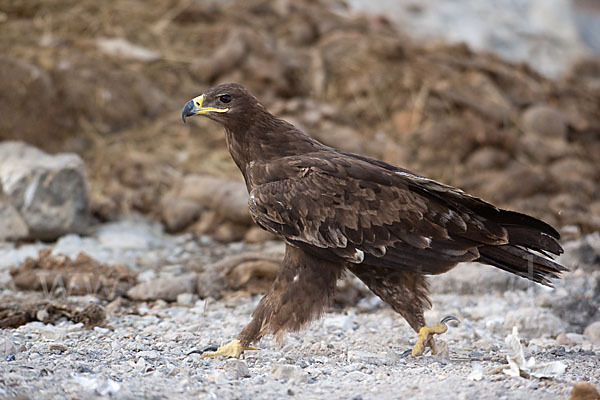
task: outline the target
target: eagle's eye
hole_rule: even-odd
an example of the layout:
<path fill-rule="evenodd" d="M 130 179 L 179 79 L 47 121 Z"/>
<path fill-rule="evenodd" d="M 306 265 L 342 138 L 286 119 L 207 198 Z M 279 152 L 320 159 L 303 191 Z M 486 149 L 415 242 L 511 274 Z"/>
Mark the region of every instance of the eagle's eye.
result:
<path fill-rule="evenodd" d="M 219 101 L 223 103 L 228 103 L 232 100 L 232 96 L 228 94 L 225 94 L 218 96 Z"/>

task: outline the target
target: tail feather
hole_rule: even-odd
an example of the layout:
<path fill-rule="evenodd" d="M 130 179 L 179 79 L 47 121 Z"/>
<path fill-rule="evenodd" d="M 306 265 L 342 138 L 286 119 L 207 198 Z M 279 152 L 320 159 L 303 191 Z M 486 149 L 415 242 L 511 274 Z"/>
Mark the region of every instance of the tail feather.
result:
<path fill-rule="evenodd" d="M 509 239 L 509 243 L 521 246 L 535 250 L 545 254 L 550 253 L 556 255 L 562 254 L 563 250 L 557 239 L 543 232 L 538 231 L 537 229 L 526 226 L 519 226 L 503 225 L 508 233 Z"/>
<path fill-rule="evenodd" d="M 492 265 L 504 270 L 547 286 L 554 287 L 550 279 L 560 277 L 560 273 L 569 269 L 552 260 L 552 255 L 560 255 L 564 251 L 558 241 L 560 235 L 554 228 L 544 222 L 524 214 L 499 209 L 500 214 L 496 222 L 501 224 L 507 231 L 509 240 L 508 244 L 496 246 L 490 245 L 483 246 L 479 248 L 480 257 L 478 261 Z"/>
<path fill-rule="evenodd" d="M 555 239 L 560 239 L 560 234 L 550 225 L 538 219 L 525 214 L 507 210 L 498 209 L 499 215 L 493 219 L 500 223 L 507 228 L 513 227 L 526 228 L 530 230 L 545 234 Z"/>
<path fill-rule="evenodd" d="M 480 255 L 478 261 L 492 265 L 504 270 L 547 286 L 554 287 L 549 278 L 559 278 L 561 272 L 568 270 L 567 268 L 549 259 L 522 248 L 511 245 L 503 245 L 501 246 L 484 246 L 479 249 Z"/>

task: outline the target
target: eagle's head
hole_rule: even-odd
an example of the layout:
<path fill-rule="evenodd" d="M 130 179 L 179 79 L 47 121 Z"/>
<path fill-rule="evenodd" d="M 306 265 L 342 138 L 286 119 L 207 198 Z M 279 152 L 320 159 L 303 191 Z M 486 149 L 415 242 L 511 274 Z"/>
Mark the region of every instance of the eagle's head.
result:
<path fill-rule="evenodd" d="M 264 111 L 264 108 L 259 104 L 257 99 L 242 86 L 234 83 L 229 83 L 216 86 L 209 89 L 199 96 L 187 102 L 182 111 L 182 118 L 185 123 L 187 117 L 198 115 L 203 115 L 211 119 L 221 123 L 227 128 L 231 127 L 241 121 L 252 121 L 258 112 Z"/>

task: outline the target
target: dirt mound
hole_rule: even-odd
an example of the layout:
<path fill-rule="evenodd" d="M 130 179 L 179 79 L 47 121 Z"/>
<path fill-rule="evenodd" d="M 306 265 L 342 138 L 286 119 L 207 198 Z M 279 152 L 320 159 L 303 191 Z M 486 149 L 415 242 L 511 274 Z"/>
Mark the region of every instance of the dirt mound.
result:
<path fill-rule="evenodd" d="M 556 82 L 541 77 L 526 66 L 506 63 L 492 55 L 475 53 L 463 46 L 418 46 L 396 32 L 386 19 L 349 14 L 340 2 L 325 0 L 284 1 L 244 0 L 223 2 L 169 1 L 134 2 L 118 0 L 100 7 L 93 1 L 50 0 L 41 8 L 10 1 L 0 3 L 7 17 L 0 40 L 0 50 L 5 54 L 0 82 L 0 106 L 12 112 L 0 125 L 0 139 L 18 136 L 50 150 L 74 150 L 83 154 L 89 167 L 96 213 L 105 220 L 132 208 L 158 218 L 161 214 L 161 200 L 177 180 L 187 173 L 207 173 L 240 178 L 226 151 L 220 127 L 201 118 L 184 127 L 179 120 L 179 110 L 183 103 L 213 83 L 239 81 L 260 97 L 269 109 L 297 124 L 325 143 L 351 151 L 372 155 L 466 190 L 505 207 L 530 213 L 575 234 L 600 230 L 600 164 L 600 87 L 595 73 L 600 67 L 595 61 L 580 64 L 566 79 Z"/>
<path fill-rule="evenodd" d="M 74 261 L 63 255 L 52 255 L 49 249 L 40 250 L 38 259 L 27 258 L 22 265 L 12 268 L 10 272 L 15 287 L 21 290 L 29 290 L 40 291 L 45 294 L 80 295 L 94 295 L 106 299 L 113 299 L 126 293 L 129 288 L 136 284 L 136 274 L 124 265 L 111 266 L 100 263 L 84 253 L 80 253 Z"/>
<path fill-rule="evenodd" d="M 15 328 L 32 321 L 39 321 L 47 324 L 54 323 L 63 318 L 70 320 L 76 323 L 82 322 L 86 327 L 91 328 L 95 326 L 102 326 L 106 317 L 105 310 L 99 305 L 95 303 L 90 303 L 82 308 L 68 302 L 57 300 L 25 300 L 4 296 L 0 302 L 0 329 Z"/>

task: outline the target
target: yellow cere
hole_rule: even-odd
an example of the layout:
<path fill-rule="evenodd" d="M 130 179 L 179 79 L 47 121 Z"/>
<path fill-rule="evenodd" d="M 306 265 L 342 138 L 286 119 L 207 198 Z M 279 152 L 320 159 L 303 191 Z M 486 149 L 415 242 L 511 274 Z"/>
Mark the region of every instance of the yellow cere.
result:
<path fill-rule="evenodd" d="M 201 95 L 193 99 L 193 102 L 197 110 L 196 114 L 201 115 L 210 112 L 224 113 L 229 111 L 229 108 L 204 107 L 203 106 L 204 97 L 205 96 Z"/>
<path fill-rule="evenodd" d="M 194 104 L 199 110 L 202 106 L 204 97 L 202 96 L 204 95 L 201 95 L 193 99 Z"/>

